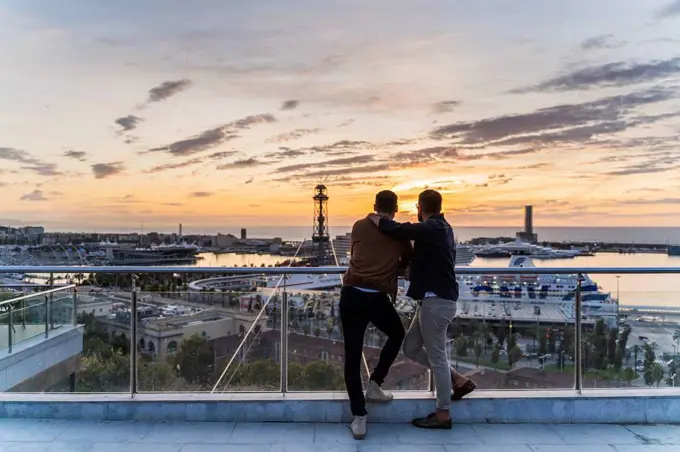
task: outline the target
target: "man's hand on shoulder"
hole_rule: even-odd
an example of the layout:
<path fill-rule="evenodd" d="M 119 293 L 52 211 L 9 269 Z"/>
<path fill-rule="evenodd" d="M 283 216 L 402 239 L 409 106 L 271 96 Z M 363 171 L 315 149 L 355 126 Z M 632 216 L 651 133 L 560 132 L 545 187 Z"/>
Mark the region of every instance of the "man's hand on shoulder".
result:
<path fill-rule="evenodd" d="M 368 217 L 368 219 L 372 221 L 373 224 L 377 227 L 379 226 L 380 218 L 381 218 L 379 215 L 375 214 L 369 214 Z"/>

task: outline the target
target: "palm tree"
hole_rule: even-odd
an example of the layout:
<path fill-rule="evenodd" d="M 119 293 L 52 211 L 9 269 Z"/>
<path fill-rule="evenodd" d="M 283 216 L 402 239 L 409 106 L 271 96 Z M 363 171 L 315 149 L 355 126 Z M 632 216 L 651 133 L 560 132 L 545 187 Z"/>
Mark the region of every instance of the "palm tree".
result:
<path fill-rule="evenodd" d="M 680 343 L 680 328 L 679 328 L 675 330 L 673 334 L 673 339 L 676 343 Z"/>

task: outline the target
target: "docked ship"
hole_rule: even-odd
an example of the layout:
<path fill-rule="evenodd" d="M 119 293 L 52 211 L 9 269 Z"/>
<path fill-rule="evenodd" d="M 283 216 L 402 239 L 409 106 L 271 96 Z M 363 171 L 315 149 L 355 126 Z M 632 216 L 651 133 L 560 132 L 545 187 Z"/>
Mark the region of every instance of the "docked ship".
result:
<path fill-rule="evenodd" d="M 518 239 L 514 242 L 510 242 L 493 245 L 487 245 L 479 246 L 474 249 L 474 254 L 478 257 L 500 257 L 523 256 L 530 256 L 535 259 L 569 259 L 583 254 L 583 250 L 573 249 L 565 250 L 552 248 L 535 244 L 524 242 Z"/>
<path fill-rule="evenodd" d="M 184 242 L 176 244 L 165 244 L 155 245 L 148 248 L 140 248 L 106 247 L 105 250 L 106 255 L 105 259 L 106 265 L 154 265 L 177 264 L 192 264 L 196 262 L 199 251 L 198 246 Z"/>

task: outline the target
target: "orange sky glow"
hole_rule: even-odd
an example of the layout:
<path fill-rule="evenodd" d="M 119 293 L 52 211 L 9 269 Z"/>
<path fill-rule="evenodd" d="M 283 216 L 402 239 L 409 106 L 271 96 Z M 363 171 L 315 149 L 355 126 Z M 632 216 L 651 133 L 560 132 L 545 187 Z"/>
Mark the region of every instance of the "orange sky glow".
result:
<path fill-rule="evenodd" d="M 0 41 L 6 44 L 0 73 L 0 225 L 43 224 L 49 230 L 88 231 L 148 229 L 173 231 L 180 222 L 199 232 L 237 227 L 311 224 L 313 187 L 320 182 L 328 187 L 332 225 L 348 225 L 371 209 L 376 191 L 392 188 L 400 197 L 400 218 L 413 218 L 418 192 L 431 187 L 442 192 L 447 216 L 458 226 L 520 226 L 525 203 L 534 205 L 537 226 L 680 226 L 680 57 L 680 2 L 669 0 L 608 0 L 600 2 L 505 2 L 396 1 L 354 2 L 222 2 L 207 0 L 192 2 L 94 2 L 66 0 L 54 4 L 30 0 L 0 4 Z"/>

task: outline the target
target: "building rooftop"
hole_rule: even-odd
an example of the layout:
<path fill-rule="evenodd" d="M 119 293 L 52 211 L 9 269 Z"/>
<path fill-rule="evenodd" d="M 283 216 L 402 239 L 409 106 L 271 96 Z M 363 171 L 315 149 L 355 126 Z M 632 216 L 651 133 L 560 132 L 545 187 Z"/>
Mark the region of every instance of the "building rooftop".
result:
<path fill-rule="evenodd" d="M 430 452 L 498 452 L 675 452 L 680 449 L 680 426 L 662 425 L 582 425 L 472 424 L 456 424 L 451 431 L 422 431 L 407 425 L 400 426 L 381 424 L 369 425 L 366 440 L 355 441 L 344 424 L 302 423 L 221 423 L 96 421 L 0 419 L 0 451 L 100 452 L 107 451 L 125 452 L 140 451 L 169 452 L 210 452 L 214 451 L 293 452 L 329 451 L 336 452 L 396 452 L 409 451 Z"/>

